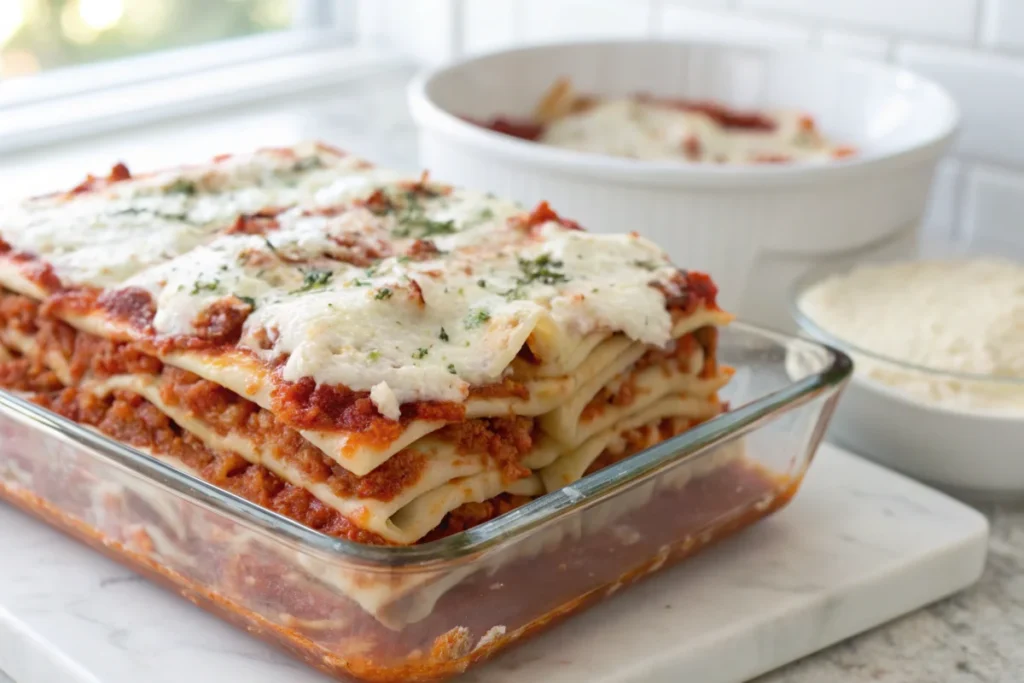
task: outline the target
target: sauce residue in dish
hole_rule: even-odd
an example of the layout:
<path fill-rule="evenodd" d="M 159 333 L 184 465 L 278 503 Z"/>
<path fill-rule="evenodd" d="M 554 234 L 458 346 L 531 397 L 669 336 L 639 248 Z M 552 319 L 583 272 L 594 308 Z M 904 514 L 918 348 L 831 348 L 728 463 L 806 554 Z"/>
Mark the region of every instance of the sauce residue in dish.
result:
<path fill-rule="evenodd" d="M 860 374 L 924 402 L 956 410 L 1024 415 L 1024 265 L 1004 261 L 982 260 L 905 262 L 862 266 L 845 275 L 829 277 L 811 288 L 800 297 L 799 308 L 812 322 L 837 339 L 874 354 L 941 372 L 992 377 L 989 381 L 927 373 L 854 354 Z"/>

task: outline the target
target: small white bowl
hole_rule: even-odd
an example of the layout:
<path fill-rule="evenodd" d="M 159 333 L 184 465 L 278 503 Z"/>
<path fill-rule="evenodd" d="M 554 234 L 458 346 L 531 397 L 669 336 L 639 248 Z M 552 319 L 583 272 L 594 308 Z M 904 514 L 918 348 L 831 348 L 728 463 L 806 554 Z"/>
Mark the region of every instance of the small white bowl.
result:
<path fill-rule="evenodd" d="M 420 131 L 420 160 L 438 179 L 497 193 L 529 205 L 548 199 L 556 210 L 596 232 L 638 231 L 665 247 L 680 266 L 709 272 L 719 284 L 722 304 L 751 322 L 793 330 L 786 302 L 791 283 L 824 259 L 861 259 L 912 254 L 934 169 L 958 125 L 957 107 L 937 85 L 897 68 L 815 52 L 779 52 L 761 48 L 695 43 L 644 41 L 619 41 L 543 45 L 501 52 L 465 61 L 424 74 L 409 86 L 409 102 Z M 562 75 L 582 92 L 613 96 L 643 92 L 659 96 L 714 100 L 743 109 L 791 108 L 810 112 L 831 141 L 856 146 L 858 154 L 848 159 L 812 164 L 721 166 L 671 161 L 640 161 L 559 149 L 496 133 L 461 118 L 528 117 L 544 91 Z"/>
<path fill-rule="evenodd" d="M 944 371 L 907 363 L 863 349 L 826 331 L 801 306 L 801 295 L 826 276 L 826 270 L 813 272 L 795 286 L 792 298 L 793 314 L 802 330 L 811 337 L 845 352 L 855 361 L 854 375 L 839 401 L 827 437 L 839 445 L 918 479 L 966 498 L 992 500 L 1011 500 L 1024 498 L 1024 413 L 1000 413 L 958 409 L 917 397 L 870 377 L 866 371 L 867 365 L 914 380 L 973 386 L 1024 398 L 1024 380 Z"/>

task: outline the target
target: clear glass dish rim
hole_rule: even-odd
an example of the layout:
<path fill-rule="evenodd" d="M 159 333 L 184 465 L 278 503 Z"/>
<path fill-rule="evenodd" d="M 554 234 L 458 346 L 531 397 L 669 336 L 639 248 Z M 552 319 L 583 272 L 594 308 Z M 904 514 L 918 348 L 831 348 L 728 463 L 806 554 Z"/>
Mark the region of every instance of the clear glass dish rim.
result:
<path fill-rule="evenodd" d="M 902 370 L 926 375 L 939 380 L 952 380 L 999 385 L 1024 390 L 1024 379 L 972 373 L 949 371 L 904 361 L 866 349 L 837 336 L 823 328 L 801 306 L 801 300 L 804 294 L 829 277 L 848 274 L 857 268 L 866 265 L 879 265 L 887 262 L 883 261 L 877 264 L 863 264 L 859 263 L 843 266 L 827 265 L 812 269 L 796 280 L 791 286 L 788 298 L 790 311 L 799 326 L 818 342 L 854 357 L 858 356 Z M 943 259 L 916 259 L 921 261 L 956 260 L 952 258 Z M 915 259 L 895 259 L 889 262 L 900 262 L 911 261 Z"/>
<path fill-rule="evenodd" d="M 828 345 L 735 321 L 729 327 L 787 346 L 795 342 L 810 345 L 829 353 L 831 363 L 827 368 L 788 385 L 589 476 L 568 487 L 546 494 L 515 510 L 473 528 L 433 542 L 410 546 L 374 546 L 328 536 L 208 483 L 6 391 L 0 389 L 0 412 L 60 439 L 88 449 L 119 468 L 133 472 L 205 508 L 214 510 L 244 525 L 257 528 L 304 551 L 326 554 L 369 571 L 426 570 L 472 558 L 557 520 L 581 508 L 591 506 L 633 484 L 732 437 L 743 434 L 775 414 L 803 404 L 827 392 L 838 390 L 852 374 L 853 363 L 847 354 Z"/>

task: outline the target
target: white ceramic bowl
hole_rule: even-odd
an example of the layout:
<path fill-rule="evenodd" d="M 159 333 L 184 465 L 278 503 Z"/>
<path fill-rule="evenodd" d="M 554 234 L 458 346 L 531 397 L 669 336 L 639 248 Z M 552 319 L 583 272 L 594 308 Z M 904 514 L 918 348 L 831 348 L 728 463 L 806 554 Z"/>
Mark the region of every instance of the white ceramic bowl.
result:
<path fill-rule="evenodd" d="M 557 211 L 596 232 L 638 231 L 665 247 L 680 266 L 708 271 L 719 284 L 721 303 L 751 322 L 792 330 L 786 296 L 794 280 L 824 259 L 863 259 L 912 253 L 935 166 L 957 127 L 958 111 L 950 97 L 936 85 L 900 69 L 816 52 L 778 52 L 761 48 L 693 43 L 637 41 L 552 44 L 501 52 L 464 61 L 421 75 L 408 88 L 411 111 L 420 129 L 420 161 L 436 178 L 510 197 L 530 206 L 546 198 Z M 527 118 L 545 90 L 560 76 L 567 76 L 580 91 L 612 96 L 643 92 L 664 96 L 716 100 L 742 109 L 796 108 L 813 114 L 825 134 L 837 142 L 857 146 L 859 154 L 847 160 L 818 164 L 720 166 L 672 161 L 647 162 L 558 149 L 492 132 L 460 118 L 487 119 L 499 114 Z"/>
<path fill-rule="evenodd" d="M 869 363 L 890 375 L 895 372 L 906 379 L 958 385 L 966 390 L 971 386 L 1024 399 L 1024 380 L 947 372 L 906 363 L 862 349 L 820 327 L 800 303 L 801 294 L 825 276 L 837 273 L 826 268 L 808 275 L 794 287 L 792 302 L 794 315 L 802 330 L 811 337 L 844 351 L 854 359 L 855 373 L 839 401 L 829 429 L 828 438 L 841 446 L 919 479 L 967 498 L 1005 500 L 1024 498 L 1024 414 L 1002 414 L 960 410 L 922 399 L 869 377 L 865 369 Z"/>

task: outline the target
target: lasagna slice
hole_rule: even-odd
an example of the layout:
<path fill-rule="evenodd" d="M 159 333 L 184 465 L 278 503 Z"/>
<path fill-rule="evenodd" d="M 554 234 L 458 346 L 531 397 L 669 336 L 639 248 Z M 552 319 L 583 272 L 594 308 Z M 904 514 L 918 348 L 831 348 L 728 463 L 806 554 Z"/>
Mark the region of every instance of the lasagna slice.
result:
<path fill-rule="evenodd" d="M 703 274 L 678 270 L 658 247 L 636 234 L 595 236 L 542 204 L 532 211 L 486 195 L 392 173 L 318 143 L 217 158 L 205 164 L 134 176 L 122 165 L 67 192 L 31 199 L 6 212 L 0 228 L 0 385 L 206 481 L 327 534 L 363 543 L 409 545 L 467 529 L 714 417 L 725 408 L 716 395 L 732 374 L 716 360 L 717 329 L 731 318 L 716 306 L 714 284 Z"/>

